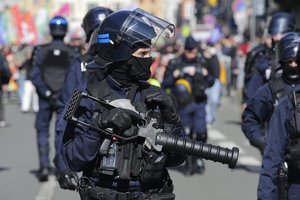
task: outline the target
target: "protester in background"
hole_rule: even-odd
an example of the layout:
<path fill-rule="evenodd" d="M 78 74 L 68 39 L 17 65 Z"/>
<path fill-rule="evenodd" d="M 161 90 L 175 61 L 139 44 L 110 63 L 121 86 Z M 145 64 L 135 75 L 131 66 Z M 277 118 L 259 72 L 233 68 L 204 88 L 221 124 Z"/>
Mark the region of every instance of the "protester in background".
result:
<path fill-rule="evenodd" d="M 4 114 L 3 96 L 3 85 L 8 84 L 10 79 L 11 73 L 9 68 L 8 63 L 5 57 L 1 51 L 0 52 L 0 128 L 4 128 L 4 127 L 8 126 L 8 124 L 5 120 L 4 116 L 5 112 Z"/>
<path fill-rule="evenodd" d="M 26 58 L 25 62 L 21 65 L 20 70 L 25 72 L 25 76 L 24 87 L 23 93 L 21 101 L 21 111 L 24 113 L 30 112 L 32 107 L 32 111 L 37 112 L 39 107 L 38 102 L 38 96 L 36 92 L 36 89 L 31 80 L 31 77 L 30 72 L 32 68 L 32 51 L 31 49 L 27 49 L 25 54 Z"/>

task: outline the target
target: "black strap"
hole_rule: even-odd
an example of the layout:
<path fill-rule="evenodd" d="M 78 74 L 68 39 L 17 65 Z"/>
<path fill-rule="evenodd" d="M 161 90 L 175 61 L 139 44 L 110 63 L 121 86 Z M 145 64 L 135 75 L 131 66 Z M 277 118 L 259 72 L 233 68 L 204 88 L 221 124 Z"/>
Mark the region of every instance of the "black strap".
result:
<path fill-rule="evenodd" d="M 300 135 L 300 111 L 300 93 L 296 93 L 294 89 L 293 92 L 292 92 L 288 94 L 289 98 L 292 102 L 293 107 L 292 118 L 291 122 L 293 127 L 291 133 L 291 135 L 296 136 Z"/>
<path fill-rule="evenodd" d="M 286 92 L 284 82 L 282 78 L 283 77 L 276 77 L 278 78 L 271 79 L 269 83 L 269 85 L 272 95 L 275 100 L 280 100 L 284 95 L 285 97 Z"/>
<path fill-rule="evenodd" d="M 132 104 L 134 101 L 134 100 L 138 87 L 138 85 L 136 84 L 132 84 L 129 91 L 128 96 L 128 98 L 131 102 Z"/>

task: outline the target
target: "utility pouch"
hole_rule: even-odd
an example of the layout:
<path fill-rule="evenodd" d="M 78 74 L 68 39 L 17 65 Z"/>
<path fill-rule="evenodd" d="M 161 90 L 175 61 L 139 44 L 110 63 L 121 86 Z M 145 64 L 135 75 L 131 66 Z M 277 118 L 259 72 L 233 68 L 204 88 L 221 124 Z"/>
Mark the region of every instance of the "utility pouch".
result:
<path fill-rule="evenodd" d="M 98 171 L 103 174 L 108 175 L 113 175 L 116 169 L 117 165 L 117 150 L 118 146 L 116 142 L 114 141 L 113 141 L 109 144 L 106 143 L 106 141 L 104 142 L 105 146 L 109 145 L 109 147 L 104 155 L 104 151 L 105 152 L 102 148 L 102 146 L 100 147 L 101 153 L 99 152 L 100 155 L 99 160 L 99 164 Z"/>
<path fill-rule="evenodd" d="M 288 171 L 287 167 L 287 163 L 283 163 L 283 164 L 279 171 L 278 170 L 277 183 L 277 188 L 278 198 L 279 200 L 283 200 L 286 199 L 287 191 L 287 175 Z"/>
<path fill-rule="evenodd" d="M 127 193 L 120 192 L 106 188 L 98 187 L 94 187 L 92 188 L 88 188 L 81 191 L 82 196 L 81 197 L 82 200 L 174 200 L 175 198 L 175 194 L 159 193 L 144 194 L 138 193 L 131 193 L 125 192 Z"/>
<path fill-rule="evenodd" d="M 117 165 L 118 170 L 118 174 L 120 179 L 125 180 L 129 180 L 131 179 L 130 174 L 131 176 L 131 166 L 133 162 L 132 158 L 133 150 L 133 143 L 124 143 L 126 144 L 122 144 L 120 148 L 118 148 L 117 158 L 118 162 L 118 167 Z"/>
<path fill-rule="evenodd" d="M 154 182 L 160 181 L 162 178 L 163 170 L 165 166 L 166 159 L 166 155 L 162 152 L 156 152 L 145 149 L 144 148 L 143 155 L 143 159 L 141 167 L 140 177 L 141 181 L 145 183 Z"/>

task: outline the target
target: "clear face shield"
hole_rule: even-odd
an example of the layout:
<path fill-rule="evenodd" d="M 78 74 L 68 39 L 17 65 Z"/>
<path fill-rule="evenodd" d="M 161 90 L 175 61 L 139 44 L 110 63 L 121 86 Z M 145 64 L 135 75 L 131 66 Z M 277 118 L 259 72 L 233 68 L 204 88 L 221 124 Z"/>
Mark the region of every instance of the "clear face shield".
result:
<path fill-rule="evenodd" d="M 131 12 L 131 13 L 126 19 L 123 24 L 118 34 L 115 42 L 120 44 L 125 42 L 128 45 L 130 45 L 131 49 L 138 48 L 148 48 L 150 52 L 152 48 L 158 40 L 163 39 L 172 38 L 175 34 L 175 26 L 172 24 L 149 13 L 141 9 L 138 8 Z"/>

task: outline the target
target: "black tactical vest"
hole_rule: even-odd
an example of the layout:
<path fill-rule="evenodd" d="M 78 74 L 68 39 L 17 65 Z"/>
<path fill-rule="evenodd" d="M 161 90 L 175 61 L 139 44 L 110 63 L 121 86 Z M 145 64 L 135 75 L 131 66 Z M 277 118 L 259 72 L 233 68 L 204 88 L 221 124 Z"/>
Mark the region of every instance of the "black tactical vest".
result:
<path fill-rule="evenodd" d="M 160 182 L 163 178 L 163 172 L 165 171 L 166 155 L 162 152 L 150 150 L 143 145 L 144 141 L 144 138 L 138 137 L 137 139 L 129 141 L 122 141 L 119 139 L 115 140 L 107 137 L 102 144 L 99 151 L 97 160 L 94 167 L 94 173 L 101 177 L 105 176 L 106 177 L 116 178 L 127 181 L 130 180 L 138 180 L 146 184 Z M 117 96 L 107 83 L 107 79 L 98 78 L 97 73 L 90 74 L 87 84 L 88 91 L 92 96 L 100 98 L 108 102 L 117 99 Z M 146 113 L 146 106 L 144 102 L 145 92 L 154 88 L 152 87 L 154 86 L 146 85 L 144 86 L 140 86 L 136 89 L 141 94 L 138 101 L 133 101 L 135 94 L 130 95 L 134 106 L 139 113 Z M 97 119 L 98 115 L 106 109 L 102 105 L 97 105 L 94 113 L 93 118 Z M 110 148 L 106 151 L 101 151 L 101 147 L 106 141 Z M 153 187 L 158 187 L 154 183 Z"/>
<path fill-rule="evenodd" d="M 40 55 L 42 56 L 43 60 L 40 66 L 41 66 L 41 70 L 43 78 L 44 81 L 51 91 L 51 92 L 55 94 L 58 93 L 63 86 L 66 73 L 67 73 L 67 68 L 68 68 L 75 53 L 70 46 L 66 45 L 62 43 L 49 43 L 51 44 L 44 45 L 39 48 L 38 51 L 40 51 Z"/>

